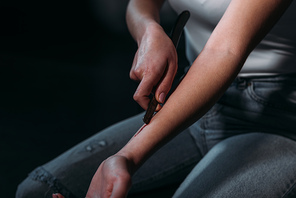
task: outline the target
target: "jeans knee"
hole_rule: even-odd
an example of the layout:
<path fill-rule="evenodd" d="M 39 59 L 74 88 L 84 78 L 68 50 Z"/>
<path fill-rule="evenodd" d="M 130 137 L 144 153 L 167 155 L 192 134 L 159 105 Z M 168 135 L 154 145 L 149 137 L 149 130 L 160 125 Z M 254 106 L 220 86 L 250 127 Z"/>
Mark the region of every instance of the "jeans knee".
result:
<path fill-rule="evenodd" d="M 52 194 L 55 193 L 59 193 L 63 194 L 65 198 L 75 198 L 75 196 L 68 190 L 65 187 L 59 180 L 50 173 L 43 168 L 39 167 L 32 171 L 26 179 L 18 186 L 16 194 L 16 198 L 52 198 Z"/>

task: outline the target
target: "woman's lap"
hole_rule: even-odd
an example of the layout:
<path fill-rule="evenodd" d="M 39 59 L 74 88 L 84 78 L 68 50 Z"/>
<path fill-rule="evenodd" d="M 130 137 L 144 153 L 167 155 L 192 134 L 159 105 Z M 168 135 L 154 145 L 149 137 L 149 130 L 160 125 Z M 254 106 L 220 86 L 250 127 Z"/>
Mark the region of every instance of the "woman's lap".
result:
<path fill-rule="evenodd" d="M 175 198 L 196 197 L 247 198 L 254 197 L 258 198 L 265 197 L 271 198 L 280 197 L 295 197 L 296 193 L 296 144 L 293 140 L 277 135 L 261 133 L 249 133 L 232 137 L 222 141 L 213 147 L 197 165 L 188 176 L 174 195 Z"/>
<path fill-rule="evenodd" d="M 123 147 L 142 125 L 143 114 L 141 114 L 114 125 L 98 133 L 77 145 L 51 161 L 39 167 L 30 173 L 28 177 L 19 185 L 16 197 L 18 198 L 51 197 L 51 193 L 60 192 L 67 197 L 84 197 L 86 193 L 91 180 L 100 163 Z M 130 193 L 136 193 L 145 190 L 150 190 L 157 187 L 173 184 L 176 182 L 181 182 L 191 170 L 201 157 L 193 139 L 188 132 L 184 131 L 161 149 L 144 164 L 133 177 L 133 186 Z"/>
<path fill-rule="evenodd" d="M 296 175 L 296 144 L 293 140 L 277 135 L 262 133 L 248 133 L 228 138 L 215 145 L 203 158 L 198 164 L 200 154 L 193 145 L 192 149 L 196 150 L 196 154 L 195 158 L 190 158 L 188 153 L 188 159 L 176 164 L 177 155 L 169 155 L 167 149 L 173 150 L 170 152 L 174 154 L 176 150 L 171 149 L 178 143 L 177 138 L 193 142 L 190 135 L 186 135 L 176 138 L 173 144 L 165 146 L 164 153 L 160 150 L 155 156 L 148 160 L 134 177 L 134 185 L 132 189 L 132 193 L 149 190 L 176 182 L 181 182 L 187 174 L 188 175 L 174 196 L 179 198 L 192 197 L 225 197 L 229 198 L 236 197 L 266 197 L 270 198 L 275 197 L 292 197 L 296 193 L 295 189 Z M 81 167 L 81 170 L 76 173 L 71 171 L 65 173 L 64 177 L 67 177 L 65 181 L 57 174 L 56 179 L 62 183 L 55 183 L 58 187 L 66 187 L 60 191 L 65 194 L 67 189 L 76 195 L 68 197 L 83 197 L 89 182 L 83 184 L 83 181 L 78 178 L 76 174 L 86 174 L 91 179 L 93 173 L 89 173 L 87 166 Z M 55 189 L 50 190 L 47 184 L 32 179 L 32 176 L 22 188 L 30 188 L 31 192 L 47 193 L 49 198 Z M 26 197 L 42 197 L 42 195 L 31 194 Z M 172 163 L 162 164 L 171 157 Z M 81 188 L 81 192 L 74 191 L 73 188 Z M 162 154 L 167 154 L 167 156 L 161 160 Z M 98 165 L 93 165 L 94 172 Z M 55 171 L 53 167 L 47 171 Z M 58 164 L 59 167 L 68 165 Z M 53 175 L 57 173 L 50 173 Z M 180 180 L 173 180 L 177 178 Z"/>
<path fill-rule="evenodd" d="M 176 193 L 174 197 L 287 197 L 292 196 L 294 183 L 296 179 L 296 142 L 277 134 L 282 134 L 292 138 L 296 137 L 294 124 L 296 120 L 294 111 L 296 98 L 291 98 L 296 89 L 294 78 L 278 78 L 272 79 L 264 78 L 252 80 L 238 79 L 228 90 L 217 105 L 212 108 L 206 115 L 162 148 L 145 163 L 133 177 L 133 186 L 130 193 L 135 193 L 182 181 L 188 174 L 187 178 Z M 17 197 L 42 197 L 46 193 L 49 198 L 52 192 L 72 193 L 77 197 L 84 197 L 92 177 L 101 162 L 124 146 L 127 142 L 141 126 L 143 114 L 141 114 L 104 130 L 76 146 L 52 161 L 33 171 L 30 175 L 19 187 Z M 282 91 L 280 87 L 286 87 L 287 83 L 289 88 Z M 278 99 L 284 102 L 277 105 Z M 274 100 L 275 97 L 281 97 Z M 253 133 L 258 131 L 262 133 Z M 28 194 L 24 196 L 21 193 Z M 272 96 L 272 100 L 268 99 Z"/>

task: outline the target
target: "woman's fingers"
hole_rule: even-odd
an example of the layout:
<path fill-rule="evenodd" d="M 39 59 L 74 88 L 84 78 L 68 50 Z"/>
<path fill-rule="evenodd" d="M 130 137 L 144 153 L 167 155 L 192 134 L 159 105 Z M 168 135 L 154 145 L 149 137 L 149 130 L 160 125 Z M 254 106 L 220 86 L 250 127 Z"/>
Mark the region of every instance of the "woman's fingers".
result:
<path fill-rule="evenodd" d="M 52 198 L 64 198 L 64 196 L 59 193 L 54 193 L 56 194 L 52 194 Z"/>

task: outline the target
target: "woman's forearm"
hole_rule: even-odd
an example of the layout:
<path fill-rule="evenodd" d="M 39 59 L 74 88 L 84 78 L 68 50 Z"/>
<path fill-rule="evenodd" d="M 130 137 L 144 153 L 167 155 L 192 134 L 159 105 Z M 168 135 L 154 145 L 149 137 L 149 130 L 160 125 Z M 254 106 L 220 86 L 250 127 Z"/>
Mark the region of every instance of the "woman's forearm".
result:
<path fill-rule="evenodd" d="M 248 55 L 278 20 L 281 15 L 287 8 L 292 0 L 281 1 L 261 0 L 262 1 L 252 0 L 248 1 L 232 0 L 222 18 L 216 27 L 203 50 L 193 64 L 186 76 L 175 91 L 167 101 L 163 108 L 156 114 L 149 124 L 142 129 L 123 149 L 117 153 L 124 156 L 134 163 L 136 168 L 140 166 L 153 152 L 184 129 L 197 120 L 208 111 L 213 104 L 218 100 L 239 72 Z"/>
<path fill-rule="evenodd" d="M 211 50 L 207 51 L 205 50 L 194 63 L 186 76 L 175 91 L 168 100 L 161 110 L 157 113 L 149 124 L 149 125 L 144 126 L 118 154 L 126 157 L 132 161 L 135 165 L 135 167 L 139 167 L 144 161 L 160 147 L 184 129 L 189 126 L 207 112 L 212 105 L 218 100 L 238 73 L 239 69 L 242 64 L 239 58 L 235 55 L 219 51 L 216 52 Z"/>
<path fill-rule="evenodd" d="M 164 1 L 165 0 L 130 0 L 130 1 L 127 8 L 126 17 L 127 25 L 130 32 L 133 37 L 138 43 L 140 42 L 143 35 L 146 31 L 146 30 L 150 25 L 152 26 L 156 26 L 157 28 L 161 28 L 159 25 L 159 12 Z"/>

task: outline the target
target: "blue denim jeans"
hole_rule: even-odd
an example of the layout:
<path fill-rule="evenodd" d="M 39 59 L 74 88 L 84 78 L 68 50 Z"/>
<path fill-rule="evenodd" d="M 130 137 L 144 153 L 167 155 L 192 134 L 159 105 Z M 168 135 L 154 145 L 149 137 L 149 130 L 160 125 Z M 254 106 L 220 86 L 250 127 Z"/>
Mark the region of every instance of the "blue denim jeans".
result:
<path fill-rule="evenodd" d="M 247 78 L 237 78 L 218 102 L 208 113 L 154 154 L 138 171 L 133 177 L 133 185 L 129 195 L 134 197 L 139 192 L 149 191 L 174 184 L 181 184 L 176 190 L 173 198 L 200 197 L 221 197 L 234 198 L 266 197 L 270 198 L 277 197 L 296 197 L 296 128 L 294 124 L 296 120 L 296 76 L 286 76 Z M 26 179 L 19 185 L 16 198 L 31 197 L 51 197 L 52 192 L 60 192 L 68 197 L 84 197 L 92 177 L 100 163 L 105 159 L 119 150 L 132 136 L 142 124 L 143 113 L 110 127 L 79 144 L 55 159 L 32 171 Z"/>

